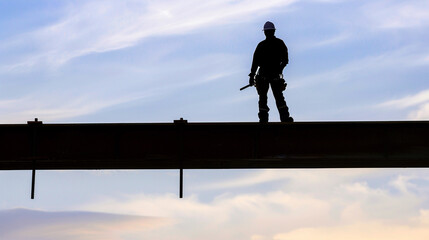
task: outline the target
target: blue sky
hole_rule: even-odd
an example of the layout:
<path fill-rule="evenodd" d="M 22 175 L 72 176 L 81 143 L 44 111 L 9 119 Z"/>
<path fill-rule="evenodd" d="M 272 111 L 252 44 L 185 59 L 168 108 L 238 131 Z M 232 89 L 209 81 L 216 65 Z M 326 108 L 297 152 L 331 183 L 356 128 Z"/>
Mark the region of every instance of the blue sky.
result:
<path fill-rule="evenodd" d="M 276 24 L 278 37 L 283 39 L 289 48 L 290 62 L 284 72 L 288 85 L 285 95 L 292 115 L 296 121 L 392 120 L 426 120 L 429 116 L 429 46 L 429 3 L 425 1 L 314 0 L 166 1 L 109 0 L 105 1 L 0 1 L 0 123 L 23 123 L 36 117 L 45 123 L 84 122 L 171 122 L 182 117 L 191 122 L 242 122 L 257 121 L 257 94 L 253 88 L 240 92 L 239 88 L 247 84 L 253 52 L 258 42 L 263 40 L 262 26 L 268 19 Z M 254 170 L 185 171 L 185 199 L 177 199 L 178 171 L 39 171 L 37 177 L 36 200 L 29 200 L 31 172 L 0 172 L 0 236 L 4 239 L 140 239 L 145 238 L 174 239 L 313 239 L 316 234 L 321 239 L 343 238 L 354 239 L 428 239 L 429 233 L 428 169 L 417 169 L 343 170 Z M 279 121 L 273 98 L 269 95 L 270 121 Z"/>

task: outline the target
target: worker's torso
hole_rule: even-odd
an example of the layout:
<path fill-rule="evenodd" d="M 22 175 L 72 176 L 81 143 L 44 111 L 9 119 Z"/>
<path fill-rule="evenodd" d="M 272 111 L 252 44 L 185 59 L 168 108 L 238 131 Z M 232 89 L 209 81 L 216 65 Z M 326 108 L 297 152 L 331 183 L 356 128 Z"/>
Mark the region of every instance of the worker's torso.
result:
<path fill-rule="evenodd" d="M 287 51 L 284 42 L 280 39 L 274 37 L 266 39 L 258 44 L 257 51 L 258 62 L 260 67 L 260 74 L 264 75 L 271 74 L 278 74 L 279 72 L 280 64 L 282 61 L 286 61 L 287 56 Z"/>

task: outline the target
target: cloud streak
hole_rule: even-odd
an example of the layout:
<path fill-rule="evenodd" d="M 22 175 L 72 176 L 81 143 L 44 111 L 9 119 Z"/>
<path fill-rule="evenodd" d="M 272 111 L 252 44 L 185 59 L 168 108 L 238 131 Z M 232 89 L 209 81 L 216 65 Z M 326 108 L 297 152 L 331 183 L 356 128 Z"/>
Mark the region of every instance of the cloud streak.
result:
<path fill-rule="evenodd" d="M 157 61 L 140 63 L 145 67 L 139 68 L 134 64 L 125 66 L 121 63 L 111 66 L 95 66 L 90 70 L 82 69 L 83 73 L 89 71 L 87 75 L 79 76 L 72 80 L 68 75 L 65 79 L 56 80 L 40 89 L 36 88 L 24 96 L 4 100 L 0 100 L 0 113 L 4 113 L 1 122 L 10 123 L 32 119 L 36 117 L 46 122 L 61 120 L 93 113 L 112 106 L 137 101 L 143 103 L 156 100 L 163 96 L 167 96 L 183 89 L 194 87 L 228 77 L 236 72 L 235 66 L 236 56 L 225 54 L 214 54 L 193 59 L 188 61 L 180 60 L 171 60 L 162 64 Z M 174 78 L 170 73 L 174 71 Z M 65 72 L 70 71 L 65 68 Z M 168 73 L 165 69 L 169 69 Z"/>
<path fill-rule="evenodd" d="M 385 29 L 387 30 L 396 29 L 417 28 L 422 27 L 429 26 L 429 17 L 427 13 L 429 9 L 429 3 L 425 1 L 412 0 L 410 1 L 382 1 L 372 2 L 363 6 L 364 12 L 368 19 L 371 27 L 378 29 Z"/>
<path fill-rule="evenodd" d="M 278 240 L 286 240 L 290 239 L 299 240 L 305 240 L 317 238 L 321 240 L 340 239 L 360 240 L 361 239 L 378 239 L 401 240 L 409 239 L 422 240 L 426 239 L 429 235 L 429 228 L 427 214 L 428 211 L 422 211 L 419 219 L 414 226 L 394 224 L 390 224 L 377 221 L 342 226 L 321 228 L 302 228 L 289 232 L 275 235 L 273 239 Z"/>
<path fill-rule="evenodd" d="M 147 37 L 183 34 L 202 28 L 208 28 L 234 21 L 248 21 L 264 13 L 268 10 L 293 4 L 297 0 L 288 0 L 284 1 L 274 0 L 261 1 L 251 0 L 232 2 L 228 0 L 203 2 L 195 0 L 177 1 L 137 1 L 133 0 L 121 1 L 108 0 L 110 1 L 82 1 L 68 6 L 64 17 L 55 23 L 37 30 L 24 34 L 20 38 L 28 39 L 20 42 L 15 48 L 21 48 L 29 44 L 34 46 L 34 51 L 21 57 L 16 63 L 4 63 L 5 67 L 11 69 L 25 66 L 30 67 L 42 63 L 52 66 L 61 65 L 74 58 L 94 53 L 101 53 L 125 48 L 136 45 Z"/>
<path fill-rule="evenodd" d="M 85 209 L 108 210 L 119 213 L 127 213 L 134 212 L 141 215 L 162 216 L 172 220 L 177 224 L 167 226 L 165 233 L 156 232 L 158 239 L 168 239 L 172 235 L 185 240 L 189 235 L 193 239 L 296 239 L 313 239 L 317 236 L 323 239 L 330 239 L 337 234 L 341 236 L 353 235 L 375 239 L 381 236 L 391 236 L 391 229 L 398 229 L 396 239 L 407 239 L 407 233 L 419 239 L 425 239 L 427 233 L 429 210 L 422 203 L 428 200 L 425 192 L 415 192 L 425 184 L 423 183 L 413 186 L 412 181 L 421 181 L 427 179 L 425 171 L 406 171 L 394 170 L 386 171 L 374 170 L 351 171 L 334 170 L 315 172 L 317 171 L 296 170 L 298 171 L 283 171 L 282 188 L 264 193 L 252 193 L 260 182 L 267 182 L 268 176 L 248 184 L 254 188 L 247 188 L 251 192 L 237 194 L 225 193 L 218 195 L 210 202 L 201 201 L 194 195 L 179 199 L 174 195 L 155 196 L 147 195 L 133 195 L 126 199 L 110 199 L 81 207 Z M 382 179 L 391 178 L 387 185 L 373 186 L 371 178 L 376 182 Z M 243 181 L 239 178 L 231 181 L 248 182 L 249 176 L 244 176 Z M 276 171 L 262 171 L 261 175 L 276 174 Z M 271 181 L 279 181 L 279 176 L 272 176 Z M 358 232 L 360 226 L 364 231 Z"/>
<path fill-rule="evenodd" d="M 93 240 L 97 239 L 116 240 L 123 239 L 123 235 L 140 233 L 150 230 L 169 224 L 167 219 L 118 214 L 112 214 L 89 212 L 50 212 L 20 209 L 0 211 L 0 237 L 3 239 L 10 239 L 19 240 L 23 239 L 34 240 L 40 239 L 49 240 L 60 239 L 67 240 L 71 239 L 82 240 Z"/>
<path fill-rule="evenodd" d="M 408 116 L 409 119 L 425 120 L 429 118 L 429 90 L 424 90 L 415 94 L 396 99 L 386 101 L 377 105 L 376 108 L 383 109 L 395 109 L 400 110 L 404 109 L 409 111 Z"/>
<path fill-rule="evenodd" d="M 324 82 L 322 83 L 334 82 L 338 83 L 357 79 L 362 82 L 371 82 L 375 80 L 373 76 L 378 76 L 383 73 L 387 74 L 390 71 L 409 71 L 410 68 L 419 67 L 428 65 L 426 58 L 428 51 L 425 49 L 417 49 L 414 47 L 406 46 L 395 50 L 382 53 L 375 55 L 368 56 L 349 61 L 332 69 L 298 78 L 293 81 L 297 81 L 290 87 L 306 87 L 314 84 Z M 401 66 L 401 68 L 397 68 L 397 66 Z"/>
<path fill-rule="evenodd" d="M 429 222 L 428 188 L 426 187 L 428 179 L 427 170 L 422 169 L 356 170 L 300 170 L 254 171 L 254 176 L 261 172 L 265 177 L 259 181 L 266 184 L 269 174 L 284 176 L 280 181 L 276 176 L 270 178 L 280 183 L 276 188 L 269 187 L 270 191 L 262 190 L 268 185 L 258 186 L 258 182 L 248 184 L 246 190 L 235 188 L 233 191 L 229 188 L 217 193 L 208 200 L 201 200 L 198 195 L 187 193 L 193 187 L 185 186 L 185 199 L 179 199 L 176 194 L 133 194 L 129 195 L 108 193 L 109 196 L 98 196 L 96 201 L 83 202 L 80 206 L 68 206 L 69 212 L 50 212 L 27 210 L 16 210 L 0 211 L 0 237 L 6 239 L 24 239 L 35 240 L 66 239 L 85 240 L 106 239 L 110 240 L 157 239 L 169 239 L 173 236 L 177 239 L 257 239 L 286 239 L 291 238 L 304 239 L 317 236 L 323 239 L 338 235 L 354 234 L 371 239 L 377 239 L 381 236 L 390 236 L 390 229 L 401 229 L 397 233 L 397 239 L 406 239 L 407 233 L 418 239 L 424 239 Z M 188 185 L 200 185 L 207 175 L 202 172 L 199 179 L 194 176 L 188 176 Z M 238 175 L 230 181 L 245 182 Z M 245 174 L 241 177 L 248 180 L 251 175 Z M 365 230 L 357 233 L 359 228 Z"/>
<path fill-rule="evenodd" d="M 406 108 L 417 106 L 428 102 L 429 100 L 429 90 L 425 90 L 418 93 L 397 99 L 387 101 L 383 103 L 379 104 L 379 107 L 388 107 L 401 109 Z"/>

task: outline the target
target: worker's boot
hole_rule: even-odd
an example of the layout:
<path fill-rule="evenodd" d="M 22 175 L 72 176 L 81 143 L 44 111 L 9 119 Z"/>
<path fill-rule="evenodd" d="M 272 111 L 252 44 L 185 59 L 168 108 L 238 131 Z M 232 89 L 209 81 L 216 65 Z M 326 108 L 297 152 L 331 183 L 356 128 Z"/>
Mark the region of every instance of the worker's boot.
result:
<path fill-rule="evenodd" d="M 260 124 L 261 123 L 267 123 L 268 121 L 268 116 L 269 116 L 267 111 L 260 111 L 258 114 Z"/>
<path fill-rule="evenodd" d="M 294 122 L 294 119 L 293 118 L 289 116 L 289 117 L 284 120 L 280 121 L 283 122 Z"/>
<path fill-rule="evenodd" d="M 288 108 L 286 107 L 284 108 L 279 109 L 280 118 L 281 122 L 293 122 L 294 120 L 290 115 L 288 111 Z"/>

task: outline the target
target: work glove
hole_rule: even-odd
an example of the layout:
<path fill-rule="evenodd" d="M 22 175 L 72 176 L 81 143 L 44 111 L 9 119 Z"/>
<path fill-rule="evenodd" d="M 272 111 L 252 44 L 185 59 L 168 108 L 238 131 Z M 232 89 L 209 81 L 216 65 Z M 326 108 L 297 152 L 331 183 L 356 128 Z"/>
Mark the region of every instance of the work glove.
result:
<path fill-rule="evenodd" d="M 255 74 L 254 73 L 250 73 L 249 76 L 249 85 L 253 85 L 251 86 L 255 85 L 255 77 L 254 79 Z"/>

